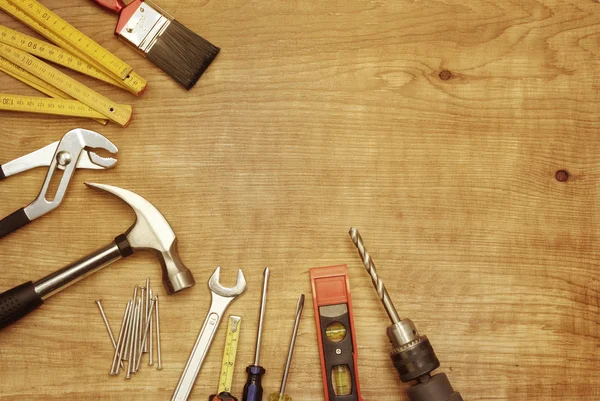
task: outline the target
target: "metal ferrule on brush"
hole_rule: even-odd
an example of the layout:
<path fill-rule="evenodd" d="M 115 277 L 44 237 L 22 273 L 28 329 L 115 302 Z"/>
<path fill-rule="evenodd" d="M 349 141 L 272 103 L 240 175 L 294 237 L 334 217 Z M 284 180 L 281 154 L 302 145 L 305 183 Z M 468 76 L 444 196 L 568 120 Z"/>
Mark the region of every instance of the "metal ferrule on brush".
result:
<path fill-rule="evenodd" d="M 134 12 L 121 30 L 117 33 L 123 38 L 145 53 L 150 51 L 160 36 L 170 25 L 171 19 L 161 13 L 147 3 L 143 1 Z"/>

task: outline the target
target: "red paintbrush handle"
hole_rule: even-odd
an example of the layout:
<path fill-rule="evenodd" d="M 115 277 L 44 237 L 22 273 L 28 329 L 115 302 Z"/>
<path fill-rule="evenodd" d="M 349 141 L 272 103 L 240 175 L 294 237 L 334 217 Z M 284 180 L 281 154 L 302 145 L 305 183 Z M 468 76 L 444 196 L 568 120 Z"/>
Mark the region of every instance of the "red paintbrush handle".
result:
<path fill-rule="evenodd" d="M 121 0 L 93 0 L 93 1 L 102 6 L 114 12 L 119 13 L 126 6 L 124 2 Z"/>

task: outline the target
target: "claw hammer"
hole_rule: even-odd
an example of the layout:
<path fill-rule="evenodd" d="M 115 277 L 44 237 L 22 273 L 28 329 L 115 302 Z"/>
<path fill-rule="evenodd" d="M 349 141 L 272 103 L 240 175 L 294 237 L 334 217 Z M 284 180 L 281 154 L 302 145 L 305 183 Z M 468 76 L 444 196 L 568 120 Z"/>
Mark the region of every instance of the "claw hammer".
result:
<path fill-rule="evenodd" d="M 148 250 L 156 254 L 161 264 L 163 273 L 163 284 L 169 294 L 175 293 L 193 286 L 195 282 L 191 272 L 183 263 L 178 255 L 176 236 L 168 222 L 165 218 L 150 202 L 138 195 L 125 189 L 107 185 L 86 183 L 90 187 L 96 188 L 112 194 L 120 198 L 132 208 L 136 215 L 136 221 L 127 232 L 116 237 L 112 243 L 69 265 L 41 279 L 34 283 L 30 281 L 0 294 L 0 329 L 18 320 L 41 305 L 45 299 L 87 276 L 120 259 L 132 255 L 135 250 Z"/>

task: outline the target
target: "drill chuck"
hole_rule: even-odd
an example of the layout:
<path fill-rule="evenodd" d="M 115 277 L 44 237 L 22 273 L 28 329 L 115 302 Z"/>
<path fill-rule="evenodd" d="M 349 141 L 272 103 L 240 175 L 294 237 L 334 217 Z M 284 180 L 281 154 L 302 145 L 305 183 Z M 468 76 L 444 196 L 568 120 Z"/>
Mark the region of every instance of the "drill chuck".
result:
<path fill-rule="evenodd" d="M 431 372 L 439 367 L 440 363 L 428 338 L 419 334 L 413 322 L 408 319 L 404 319 L 388 327 L 387 334 L 392 345 L 391 358 L 402 382 L 410 382 L 416 379 L 417 383 L 407 390 L 407 394 L 410 401 L 462 401 L 460 394 L 454 391 L 446 375 L 442 373 L 431 376 Z"/>

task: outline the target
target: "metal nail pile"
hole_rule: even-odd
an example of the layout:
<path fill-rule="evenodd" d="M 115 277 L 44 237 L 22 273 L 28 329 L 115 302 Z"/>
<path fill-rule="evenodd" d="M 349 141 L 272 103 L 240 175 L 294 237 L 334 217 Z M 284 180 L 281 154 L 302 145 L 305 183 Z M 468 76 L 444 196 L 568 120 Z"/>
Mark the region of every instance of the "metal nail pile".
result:
<path fill-rule="evenodd" d="M 154 339 L 156 339 L 157 370 L 162 369 L 160 331 L 159 308 L 158 295 L 154 295 L 150 286 L 150 281 L 147 277 L 145 287 L 140 288 L 136 285 L 133 292 L 133 298 L 127 302 L 118 337 L 116 341 L 100 300 L 96 301 L 110 338 L 114 350 L 114 354 L 110 371 L 110 375 L 119 375 L 122 368 L 126 374 L 125 378 L 130 379 L 132 374 L 138 373 L 144 353 L 148 353 L 148 366 L 154 366 Z"/>

